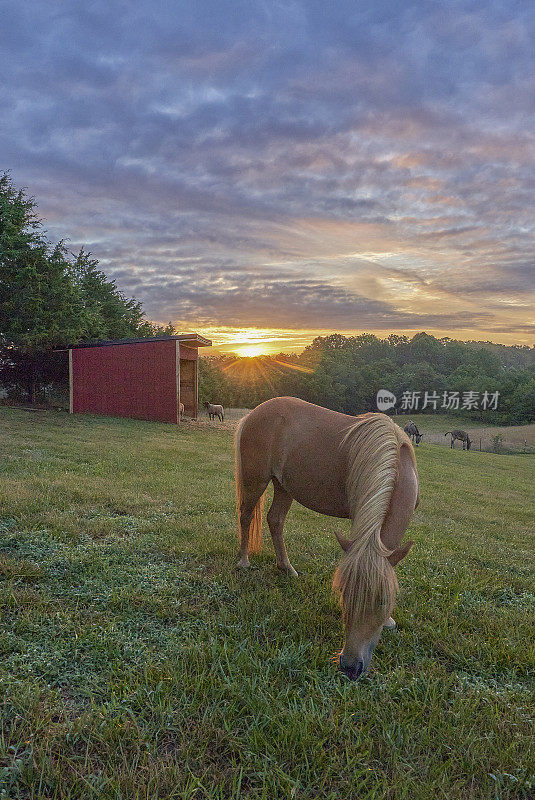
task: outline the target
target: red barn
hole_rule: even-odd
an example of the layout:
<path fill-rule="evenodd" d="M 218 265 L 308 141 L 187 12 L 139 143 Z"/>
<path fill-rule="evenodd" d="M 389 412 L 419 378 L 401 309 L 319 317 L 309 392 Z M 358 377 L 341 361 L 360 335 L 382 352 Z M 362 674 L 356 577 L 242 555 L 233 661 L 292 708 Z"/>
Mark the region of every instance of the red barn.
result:
<path fill-rule="evenodd" d="M 104 341 L 73 346 L 69 351 L 70 413 L 89 413 L 175 423 L 180 422 L 179 407 L 183 403 L 185 416 L 196 418 L 198 411 L 198 347 L 211 346 L 211 341 L 196 334 L 136 339 Z"/>

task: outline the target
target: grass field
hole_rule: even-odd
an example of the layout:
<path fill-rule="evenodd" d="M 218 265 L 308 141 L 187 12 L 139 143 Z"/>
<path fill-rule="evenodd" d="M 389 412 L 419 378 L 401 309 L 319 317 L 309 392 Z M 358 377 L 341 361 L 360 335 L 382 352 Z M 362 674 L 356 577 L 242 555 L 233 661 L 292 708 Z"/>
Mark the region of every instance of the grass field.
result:
<path fill-rule="evenodd" d="M 467 430 L 472 442 L 472 448 L 491 452 L 496 445 L 503 454 L 519 452 L 525 452 L 529 454 L 535 454 L 535 424 L 508 426 L 489 425 L 480 421 L 463 418 L 448 414 L 432 414 L 398 415 L 394 420 L 403 427 L 411 419 L 424 434 L 424 442 L 443 445 L 450 447 L 450 436 L 444 436 L 445 432 L 455 429 Z M 458 440 L 454 446 L 462 449 L 462 444 Z M 499 444 L 494 441 L 496 436 L 500 437 Z"/>
<path fill-rule="evenodd" d="M 444 433 L 456 429 L 462 429 L 467 431 L 472 441 L 472 449 L 490 452 L 497 446 L 500 453 L 506 454 L 513 453 L 526 453 L 531 455 L 535 454 L 535 423 L 512 426 L 493 425 L 448 414 L 438 413 L 428 414 L 400 414 L 394 417 L 395 421 L 402 427 L 412 420 L 424 434 L 423 444 L 438 444 L 449 448 L 451 439 Z M 247 413 L 249 409 L 236 409 L 232 408 L 225 411 L 225 422 L 223 426 L 233 430 L 238 420 Z M 200 427 L 210 424 L 207 416 L 203 414 L 197 423 Z M 455 447 L 462 450 L 462 442 L 456 441 Z M 500 436 L 500 443 L 495 443 L 495 436 Z"/>
<path fill-rule="evenodd" d="M 235 571 L 232 426 L 186 424 L 181 427 L 0 408 L 0 598 L 3 614 L 0 638 L 0 798 L 162 798 L 330 798 L 434 798 L 535 798 L 532 677 L 535 586 L 533 569 L 532 500 L 535 460 L 530 456 L 455 451 L 431 445 L 418 448 L 422 500 L 408 533 L 417 543 L 398 570 L 402 589 L 396 613 L 399 630 L 382 634 L 368 678 L 354 684 L 342 678 L 331 661 L 342 640 L 342 619 L 329 587 L 339 552 L 332 532 L 344 524 L 294 505 L 288 519 L 286 541 L 300 578 L 293 580 L 276 573 L 270 541 L 246 575 Z"/>

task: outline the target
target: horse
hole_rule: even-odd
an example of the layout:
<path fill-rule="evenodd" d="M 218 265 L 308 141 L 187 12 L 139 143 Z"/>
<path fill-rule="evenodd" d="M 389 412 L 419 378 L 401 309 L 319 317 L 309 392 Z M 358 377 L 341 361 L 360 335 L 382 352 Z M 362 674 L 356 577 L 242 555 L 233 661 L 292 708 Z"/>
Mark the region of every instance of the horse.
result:
<path fill-rule="evenodd" d="M 220 421 L 224 421 L 224 410 L 222 405 L 215 405 L 205 401 L 204 405 L 209 415 L 210 420 L 214 419 L 217 416 Z"/>
<path fill-rule="evenodd" d="M 450 432 L 446 432 L 444 436 L 451 435 L 451 448 L 454 448 L 454 441 L 458 440 L 462 441 L 463 445 L 463 450 L 470 450 L 472 442 L 469 437 L 468 433 L 465 431 L 456 429 Z"/>
<path fill-rule="evenodd" d="M 416 446 L 418 446 L 423 436 L 419 431 L 415 423 L 410 420 L 404 428 L 404 432 L 410 437 L 412 442 L 415 442 Z"/>
<path fill-rule="evenodd" d="M 400 543 L 418 502 L 418 479 L 414 449 L 408 436 L 386 414 L 368 413 L 356 417 L 340 413 L 291 397 L 278 397 L 260 404 L 240 422 L 235 437 L 237 509 L 240 535 L 239 568 L 249 567 L 249 552 L 260 552 L 262 540 L 262 512 L 266 488 L 272 481 L 275 496 L 266 517 L 275 550 L 277 566 L 287 574 L 297 575 L 287 555 L 283 537 L 284 522 L 293 500 L 314 511 L 330 516 L 351 520 L 350 538 L 335 534 L 343 553 L 333 579 L 333 589 L 339 594 L 345 631 L 344 645 L 339 655 L 339 668 L 353 681 L 365 674 L 384 626 L 394 628 L 395 623 L 391 616 L 398 587 L 394 568 L 409 551 L 414 542 Z"/>
<path fill-rule="evenodd" d="M 179 419 L 181 419 L 185 412 L 185 408 L 183 403 L 181 401 L 179 404 Z"/>

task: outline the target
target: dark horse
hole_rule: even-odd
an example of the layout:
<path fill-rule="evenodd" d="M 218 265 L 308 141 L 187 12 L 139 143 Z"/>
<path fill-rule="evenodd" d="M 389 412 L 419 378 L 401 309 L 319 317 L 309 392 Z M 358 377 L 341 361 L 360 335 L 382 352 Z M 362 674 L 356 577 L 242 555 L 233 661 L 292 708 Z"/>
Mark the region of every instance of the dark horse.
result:
<path fill-rule="evenodd" d="M 414 443 L 418 446 L 422 438 L 423 434 L 420 433 L 415 423 L 409 420 L 409 423 L 404 427 L 404 431 Z"/>
<path fill-rule="evenodd" d="M 454 448 L 454 442 L 456 439 L 462 441 L 463 445 L 463 450 L 470 450 L 472 442 L 469 437 L 468 433 L 465 431 L 456 429 L 450 432 L 445 433 L 445 436 L 451 435 L 451 448 Z"/>

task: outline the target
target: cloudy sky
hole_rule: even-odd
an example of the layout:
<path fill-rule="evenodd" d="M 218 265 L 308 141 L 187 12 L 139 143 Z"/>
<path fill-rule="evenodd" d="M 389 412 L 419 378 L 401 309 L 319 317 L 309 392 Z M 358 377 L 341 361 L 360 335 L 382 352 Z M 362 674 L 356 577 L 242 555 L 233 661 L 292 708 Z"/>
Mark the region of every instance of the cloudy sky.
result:
<path fill-rule="evenodd" d="M 51 239 L 68 238 L 74 251 L 84 243 L 125 293 L 142 301 L 150 319 L 205 333 L 227 349 L 257 340 L 262 351 L 300 348 L 318 332 L 427 332 L 455 337 L 532 344 L 535 339 L 534 155 L 535 123 L 535 9 L 531 2 L 400 2 L 396 0 L 284 0 L 106 1 L 6 0 L 0 32 L 0 167 L 36 198 Z"/>

